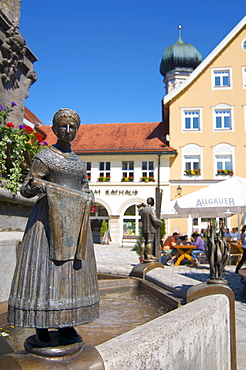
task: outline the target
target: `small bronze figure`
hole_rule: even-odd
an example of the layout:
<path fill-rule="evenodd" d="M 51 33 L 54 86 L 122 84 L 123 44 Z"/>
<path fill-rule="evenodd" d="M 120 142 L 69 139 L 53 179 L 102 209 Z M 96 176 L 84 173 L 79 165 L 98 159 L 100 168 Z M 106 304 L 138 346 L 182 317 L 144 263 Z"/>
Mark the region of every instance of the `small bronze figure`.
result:
<path fill-rule="evenodd" d="M 53 117 L 53 130 L 58 139 L 56 144 L 41 151 L 36 155 L 29 173 L 21 189 L 21 194 L 28 198 L 38 195 L 38 199 L 32 210 L 27 224 L 18 258 L 9 299 L 8 319 L 9 323 L 16 326 L 36 328 L 36 339 L 41 346 L 49 345 L 51 338 L 48 328 L 58 328 L 58 334 L 69 342 L 83 341 L 73 327 L 93 321 L 99 316 L 97 275 L 91 230 L 88 220 L 91 206 L 94 200 L 93 193 L 89 190 L 85 164 L 71 149 L 71 142 L 75 139 L 80 123 L 80 117 L 76 112 L 70 109 L 59 109 Z"/>
<path fill-rule="evenodd" d="M 219 233 L 216 235 L 216 225 L 212 223 L 207 230 L 207 239 L 206 254 L 209 261 L 210 267 L 210 278 L 207 283 L 219 283 L 224 281 L 224 270 L 229 258 L 230 252 L 230 247 L 228 242 L 227 244 L 223 229 L 223 225 L 220 225 Z"/>
<path fill-rule="evenodd" d="M 147 200 L 147 205 L 139 208 L 139 212 L 141 217 L 142 227 L 142 232 L 143 240 L 142 247 L 143 261 L 146 262 L 150 262 L 157 261 L 157 259 L 155 255 L 154 254 L 154 246 L 156 230 L 159 228 L 162 223 L 163 222 L 159 219 L 158 219 L 153 208 L 154 204 L 154 200 L 151 196 Z"/>

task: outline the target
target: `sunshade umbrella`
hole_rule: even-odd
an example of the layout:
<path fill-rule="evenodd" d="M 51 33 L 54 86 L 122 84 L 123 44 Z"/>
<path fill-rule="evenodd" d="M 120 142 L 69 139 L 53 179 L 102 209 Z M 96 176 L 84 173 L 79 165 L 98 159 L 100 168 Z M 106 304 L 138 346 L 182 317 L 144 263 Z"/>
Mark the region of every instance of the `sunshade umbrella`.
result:
<path fill-rule="evenodd" d="M 176 200 L 173 200 L 166 203 L 164 202 L 163 206 L 162 204 L 161 214 L 160 218 L 162 219 L 177 218 L 185 218 L 189 216 L 188 214 L 179 214 L 177 210 L 174 207 L 176 203 Z"/>
<path fill-rule="evenodd" d="M 178 199 L 175 204 L 174 207 L 178 213 L 184 217 L 187 215 L 192 215 L 192 217 L 224 217 L 229 216 L 234 213 L 246 213 L 246 178 L 235 176 L 207 187 L 191 193 Z"/>

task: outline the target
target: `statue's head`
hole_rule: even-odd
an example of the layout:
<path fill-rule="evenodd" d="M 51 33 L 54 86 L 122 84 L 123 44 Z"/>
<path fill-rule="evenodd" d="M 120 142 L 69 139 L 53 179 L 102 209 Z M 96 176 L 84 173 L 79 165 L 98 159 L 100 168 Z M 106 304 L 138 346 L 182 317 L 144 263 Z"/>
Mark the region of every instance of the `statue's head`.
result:
<path fill-rule="evenodd" d="M 52 126 L 53 131 L 59 140 L 69 142 L 73 141 L 80 125 L 80 118 L 78 114 L 74 110 L 66 108 L 62 108 L 64 109 L 60 109 L 54 114 L 53 121 L 53 128 Z"/>
<path fill-rule="evenodd" d="M 154 206 L 154 198 L 150 197 L 147 199 L 147 204 L 151 206 Z"/>

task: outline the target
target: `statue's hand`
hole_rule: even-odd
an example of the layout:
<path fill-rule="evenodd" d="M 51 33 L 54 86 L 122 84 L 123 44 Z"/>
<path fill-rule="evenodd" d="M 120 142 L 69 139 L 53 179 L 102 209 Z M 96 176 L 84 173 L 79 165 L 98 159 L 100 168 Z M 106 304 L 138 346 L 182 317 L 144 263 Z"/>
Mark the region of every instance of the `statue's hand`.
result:
<path fill-rule="evenodd" d="M 40 194 L 45 192 L 45 187 L 41 185 L 43 184 L 40 182 L 37 183 L 35 179 L 31 178 L 30 178 L 26 186 L 26 190 L 29 194 L 36 195 Z"/>

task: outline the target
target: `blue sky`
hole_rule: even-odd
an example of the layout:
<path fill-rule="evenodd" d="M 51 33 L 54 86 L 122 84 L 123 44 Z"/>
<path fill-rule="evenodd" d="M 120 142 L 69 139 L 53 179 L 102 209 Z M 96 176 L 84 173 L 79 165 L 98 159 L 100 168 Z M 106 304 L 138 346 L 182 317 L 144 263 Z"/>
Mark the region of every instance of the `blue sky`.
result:
<path fill-rule="evenodd" d="M 206 57 L 215 47 L 245 15 L 245 0 L 209 0 L 205 1 L 186 0 L 166 1 L 160 0 L 51 0 L 22 0 L 20 26 L 20 30 L 26 41 L 28 46 L 38 59 L 34 66 L 38 79 L 31 88 L 25 105 L 46 125 L 50 124 L 55 110 L 65 107 L 72 108 L 79 113 L 84 124 L 98 123 L 151 122 L 161 120 L 161 101 L 164 95 L 164 85 L 159 70 L 160 62 L 165 49 L 176 42 L 178 37 L 178 23 L 182 24 L 182 37 L 184 42 L 191 43 Z"/>

